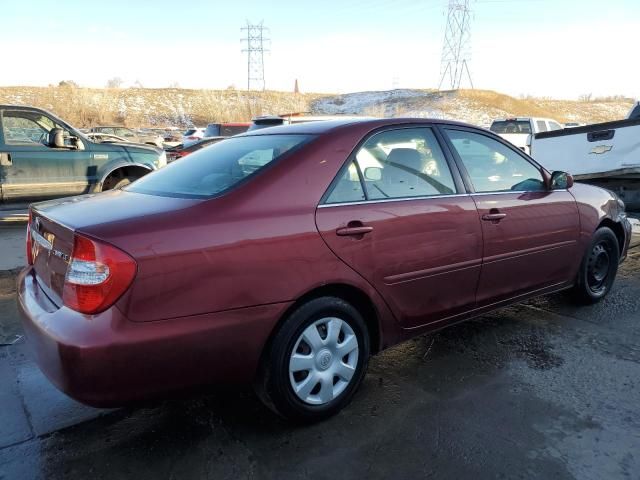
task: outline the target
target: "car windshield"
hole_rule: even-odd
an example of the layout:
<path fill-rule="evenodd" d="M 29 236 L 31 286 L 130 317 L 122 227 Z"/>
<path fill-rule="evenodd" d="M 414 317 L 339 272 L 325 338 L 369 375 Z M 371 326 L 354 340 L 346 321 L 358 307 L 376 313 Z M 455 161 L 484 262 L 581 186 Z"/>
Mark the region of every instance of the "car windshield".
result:
<path fill-rule="evenodd" d="M 240 182 L 256 173 L 275 160 L 307 143 L 313 137 L 308 135 L 262 135 L 230 138 L 198 151 L 158 171 L 143 177 L 127 188 L 128 191 L 155 195 L 194 198 L 208 198 L 222 193 Z"/>
<path fill-rule="evenodd" d="M 531 132 L 530 122 L 527 120 L 506 120 L 504 121 L 496 121 L 491 124 L 490 130 L 498 134 L 530 134 Z"/>

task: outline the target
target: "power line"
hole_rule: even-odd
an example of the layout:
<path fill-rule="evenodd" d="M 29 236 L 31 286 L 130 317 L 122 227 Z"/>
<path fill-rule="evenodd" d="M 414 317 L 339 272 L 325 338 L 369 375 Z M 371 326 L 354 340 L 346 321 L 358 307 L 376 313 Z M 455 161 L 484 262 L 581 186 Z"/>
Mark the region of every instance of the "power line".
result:
<path fill-rule="evenodd" d="M 470 0 L 449 0 L 448 5 L 447 22 L 441 59 L 441 77 L 439 88 L 440 90 L 445 83 L 451 90 L 459 90 L 461 83 L 465 72 L 471 87 L 473 89 L 473 84 L 468 64 L 470 59 L 471 49 L 470 23 L 471 17 Z"/>
<path fill-rule="evenodd" d="M 246 42 L 246 48 L 242 49 L 242 53 L 247 53 L 247 86 L 248 90 L 265 90 L 264 61 L 264 53 L 270 51 L 265 48 L 265 44 L 271 40 L 265 37 L 265 34 L 269 29 L 263 26 L 263 22 L 256 24 L 252 24 L 247 21 L 246 27 L 242 27 L 241 31 L 246 32 L 246 38 L 242 38 L 241 42 Z"/>

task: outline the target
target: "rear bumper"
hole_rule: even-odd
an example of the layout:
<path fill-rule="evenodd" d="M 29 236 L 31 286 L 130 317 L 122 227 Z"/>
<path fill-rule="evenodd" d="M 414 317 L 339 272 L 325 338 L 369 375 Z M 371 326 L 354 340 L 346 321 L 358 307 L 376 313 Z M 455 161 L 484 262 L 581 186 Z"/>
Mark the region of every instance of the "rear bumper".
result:
<path fill-rule="evenodd" d="M 54 385 L 73 398 L 85 404 L 100 407 L 114 407 L 161 396 L 167 392 L 214 383 L 248 383 L 253 380 L 264 345 L 280 317 L 290 304 L 283 303 L 153 322 L 131 322 L 115 307 L 95 316 L 86 316 L 65 307 L 58 308 L 46 296 L 38 285 L 36 276 L 30 267 L 20 274 L 18 284 L 18 304 L 28 339 L 40 368 Z"/>

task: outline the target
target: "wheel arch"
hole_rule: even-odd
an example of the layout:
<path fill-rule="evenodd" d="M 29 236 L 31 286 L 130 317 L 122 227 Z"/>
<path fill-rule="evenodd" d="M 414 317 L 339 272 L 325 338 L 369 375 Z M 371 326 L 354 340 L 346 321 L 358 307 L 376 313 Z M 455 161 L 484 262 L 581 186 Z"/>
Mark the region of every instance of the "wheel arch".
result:
<path fill-rule="evenodd" d="M 313 299 L 323 297 L 335 297 L 340 298 L 354 306 L 362 315 L 366 326 L 370 341 L 370 351 L 372 355 L 378 352 L 382 349 L 382 331 L 379 312 L 371 298 L 361 289 L 352 285 L 344 283 L 332 283 L 313 288 L 299 297 L 296 301 L 285 310 L 272 330 L 267 341 L 264 346 L 262 351 L 261 358 L 270 350 L 273 339 L 284 321 L 299 307 L 303 304 Z"/>
<path fill-rule="evenodd" d="M 121 173 L 120 177 L 132 176 L 136 176 L 140 177 L 145 175 L 153 171 L 153 169 L 146 165 L 137 163 L 129 163 L 125 164 L 121 164 L 113 167 L 104 174 L 103 175 L 99 183 L 98 191 L 102 191 L 103 186 L 105 182 L 109 177 L 118 172 Z"/>
<path fill-rule="evenodd" d="M 604 218 L 599 224 L 596 231 L 603 227 L 607 227 L 611 229 L 614 233 L 618 241 L 619 249 L 621 255 L 624 250 L 625 242 L 625 234 L 624 227 L 619 223 L 609 218 Z"/>

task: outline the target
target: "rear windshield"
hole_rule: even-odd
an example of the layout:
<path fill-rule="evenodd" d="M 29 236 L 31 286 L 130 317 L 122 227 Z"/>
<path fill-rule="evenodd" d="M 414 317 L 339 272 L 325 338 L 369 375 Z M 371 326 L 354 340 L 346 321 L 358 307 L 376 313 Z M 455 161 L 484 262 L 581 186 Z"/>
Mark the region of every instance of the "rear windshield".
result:
<path fill-rule="evenodd" d="M 530 134 L 531 132 L 530 122 L 527 120 L 520 121 L 514 120 L 507 120 L 505 121 L 494 121 L 491 126 L 490 130 L 498 134 Z"/>
<path fill-rule="evenodd" d="M 193 135 L 196 131 L 196 129 L 190 129 L 183 133 L 184 136 L 188 136 Z"/>
<path fill-rule="evenodd" d="M 178 162 L 173 163 L 158 171 L 143 177 L 125 189 L 129 191 L 156 195 L 195 198 L 208 198 L 222 193 L 240 182 L 256 173 L 275 160 L 295 150 L 313 138 L 309 135 L 266 135 L 262 136 L 233 137 L 200 150 L 185 157 Z"/>

